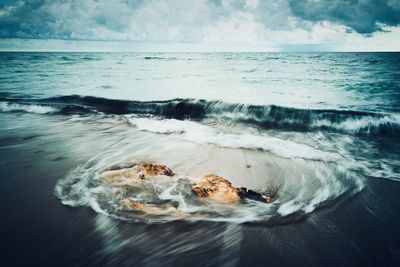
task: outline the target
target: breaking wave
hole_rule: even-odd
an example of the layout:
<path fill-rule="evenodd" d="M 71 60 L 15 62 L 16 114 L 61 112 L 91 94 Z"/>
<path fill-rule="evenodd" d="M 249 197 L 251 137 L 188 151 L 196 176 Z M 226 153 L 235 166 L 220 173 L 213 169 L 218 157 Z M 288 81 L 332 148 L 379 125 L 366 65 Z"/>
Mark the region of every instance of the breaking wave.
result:
<path fill-rule="evenodd" d="M 0 111 L 3 112 L 21 112 L 34 113 L 41 114 L 54 113 L 58 112 L 58 109 L 50 106 L 46 106 L 33 104 L 20 104 L 16 103 L 0 102 Z"/>
<path fill-rule="evenodd" d="M 370 135 L 398 135 L 400 131 L 400 119 L 399 115 L 349 110 L 332 110 L 300 109 L 276 106 L 272 105 L 264 106 L 225 103 L 220 101 L 212 101 L 189 99 L 176 99 L 164 101 L 138 101 L 118 100 L 86 96 L 71 95 L 39 99 L 22 99 L 0 98 L 2 102 L 0 107 L 2 112 L 17 111 L 33 112 L 42 114 L 53 113 L 65 115 L 76 114 L 87 114 L 100 112 L 106 114 L 129 114 L 158 116 L 164 118 L 180 120 L 197 120 L 210 119 L 223 120 L 234 123 L 250 124 L 265 129 L 279 129 L 295 131 L 332 131 Z"/>
<path fill-rule="evenodd" d="M 68 175 L 57 182 L 56 194 L 66 206 L 87 206 L 99 213 L 128 221 L 162 222 L 174 220 L 192 220 L 228 221 L 237 223 L 252 222 L 281 222 L 301 217 L 320 207 L 334 203 L 343 197 L 351 196 L 363 189 L 365 176 L 386 177 L 392 172 L 391 165 L 387 167 L 375 164 L 372 160 L 353 156 L 350 145 L 358 138 L 353 138 L 353 134 L 384 135 L 395 136 L 399 129 L 399 118 L 389 114 L 343 110 L 311 110 L 272 106 L 260 106 L 191 99 L 176 99 L 165 101 L 129 101 L 71 95 L 37 99 L 0 97 L 0 112 L 24 112 L 58 116 L 81 115 L 71 117 L 67 122 L 86 121 L 101 124 L 107 122 L 127 132 L 105 134 L 114 143 L 108 151 L 79 166 Z M 270 186 L 279 188 L 277 200 L 269 204 L 249 199 L 230 205 L 205 205 L 197 200 L 190 188 L 198 175 L 213 172 L 229 179 L 235 187 L 245 187 L 256 192 L 267 192 Z M 153 178 L 129 192 L 124 188 L 110 188 L 99 179 L 100 175 L 114 164 L 120 164 L 133 159 L 161 163 L 181 171 L 179 175 L 167 179 Z M 118 202 L 123 197 L 135 201 L 147 201 L 159 211 L 158 215 L 127 212 L 120 209 Z M 171 211 L 191 215 L 183 217 L 171 216 Z M 284 131 L 262 131 L 276 128 Z M 347 133 L 342 135 L 329 132 Z"/>
<path fill-rule="evenodd" d="M 61 115 L 99 113 L 110 114 L 133 114 L 147 116 L 158 116 L 164 118 L 180 120 L 198 120 L 209 119 L 220 120 L 230 123 L 238 123 L 254 125 L 266 129 L 278 129 L 294 131 L 330 131 L 369 135 L 398 135 L 400 131 L 400 119 L 399 115 L 349 110 L 300 109 L 271 105 L 263 106 L 227 103 L 220 101 L 212 101 L 189 99 L 175 99 L 164 101 L 138 101 L 118 100 L 86 96 L 71 95 L 37 99 L 0 98 L 1 104 L 1 111 L 5 112 L 12 111 L 18 111 L 63 114 Z"/>

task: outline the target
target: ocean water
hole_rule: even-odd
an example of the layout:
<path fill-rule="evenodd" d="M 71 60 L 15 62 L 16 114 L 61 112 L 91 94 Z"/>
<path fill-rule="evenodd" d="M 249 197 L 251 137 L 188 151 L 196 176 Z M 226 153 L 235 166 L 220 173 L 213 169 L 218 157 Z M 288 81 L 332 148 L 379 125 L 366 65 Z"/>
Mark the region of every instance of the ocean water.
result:
<path fill-rule="evenodd" d="M 274 265 L 400 265 L 399 223 L 400 163 L 400 53 L 0 53 L 0 110 L 1 196 L 5 209 L 2 229 L 9 245 L 3 250 L 11 264 L 29 264 L 12 253 L 16 249 L 23 250 L 34 265 L 121 265 L 131 266 L 188 265 L 190 256 L 200 266 L 209 265 L 244 266 L 250 264 L 261 266 L 269 261 Z M 115 195 L 121 194 L 101 183 L 99 175 L 112 166 L 133 160 L 165 164 L 179 174 L 171 179 L 156 179 L 145 183 L 128 197 L 153 204 L 161 203 L 167 209 L 175 208 L 190 215 L 179 219 L 167 212 L 155 215 L 120 212 Z M 231 206 L 198 202 L 189 188 L 197 179 L 207 173 L 214 173 L 229 179 L 235 187 L 244 187 L 260 192 L 277 191 L 276 199 L 269 204 L 247 199 Z M 28 253 L 22 243 L 38 247 Z M 49 247 L 53 252 L 50 256 L 39 249 Z"/>

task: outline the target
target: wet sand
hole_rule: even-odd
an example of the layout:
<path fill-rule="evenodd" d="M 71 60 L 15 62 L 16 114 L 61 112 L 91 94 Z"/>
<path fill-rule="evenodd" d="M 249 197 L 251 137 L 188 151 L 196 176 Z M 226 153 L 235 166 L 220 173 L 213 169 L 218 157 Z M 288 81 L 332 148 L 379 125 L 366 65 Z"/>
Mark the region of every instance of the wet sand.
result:
<path fill-rule="evenodd" d="M 0 140 L 0 202 L 3 208 L 0 222 L 1 240 L 0 256 L 3 266 L 206 266 L 383 266 L 398 266 L 400 262 L 400 206 L 398 199 L 400 192 L 400 184 L 389 180 L 379 179 L 367 179 L 365 188 L 359 193 L 351 197 L 343 197 L 332 204 L 318 209 L 303 218 L 290 217 L 278 224 L 245 223 L 240 224 L 209 222 L 190 222 L 178 221 L 160 224 L 124 222 L 112 219 L 96 213 L 87 207 L 72 208 L 61 204 L 59 200 L 54 194 L 54 188 L 58 180 L 66 175 L 79 164 L 89 159 L 83 154 L 79 156 L 64 149 L 63 144 L 53 136 L 36 136 L 35 131 L 47 132 L 44 128 L 26 132 L 7 130 L 7 135 L 3 134 Z M 41 146 L 45 141 L 47 146 Z"/>

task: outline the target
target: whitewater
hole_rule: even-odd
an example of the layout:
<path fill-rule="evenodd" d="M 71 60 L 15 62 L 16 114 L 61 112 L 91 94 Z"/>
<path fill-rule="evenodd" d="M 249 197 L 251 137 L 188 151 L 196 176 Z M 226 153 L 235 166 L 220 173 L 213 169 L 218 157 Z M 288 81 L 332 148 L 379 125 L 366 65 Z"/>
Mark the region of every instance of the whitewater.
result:
<path fill-rule="evenodd" d="M 168 201 L 179 210 L 195 210 L 204 214 L 187 220 L 229 221 L 238 223 L 279 221 L 291 216 L 304 216 L 318 208 L 336 203 L 340 199 L 352 197 L 364 189 L 369 177 L 399 181 L 398 162 L 398 137 L 400 133 L 400 119 L 397 102 L 399 93 L 393 76 L 398 76 L 397 54 L 348 54 L 342 53 L 318 54 L 208 53 L 181 54 L 59 53 L 3 53 L 3 65 L 7 63 L 7 76 L 0 77 L 3 81 L 0 93 L 0 110 L 4 116 L 18 116 L 18 124 L 33 116 L 44 116 L 60 122 L 60 127 L 73 129 L 78 134 L 93 130 L 106 141 L 98 142 L 99 136 L 87 141 L 87 161 L 80 164 L 59 180 L 54 191 L 63 204 L 71 206 L 87 206 L 102 214 L 123 220 L 163 222 L 178 219 L 167 216 L 156 217 L 123 215 L 115 204 L 110 189 L 99 181 L 99 175 L 113 165 L 133 160 L 163 163 L 180 171 L 182 175 L 165 182 L 154 182 L 143 186 L 141 193 L 133 194 L 131 198 L 146 202 Z M 189 186 L 192 179 L 207 173 L 214 173 L 229 178 L 233 185 L 260 191 L 276 188 L 279 197 L 271 204 L 248 201 L 235 206 L 203 206 L 195 203 Z M 370 75 L 383 69 L 389 71 L 370 82 Z M 364 74 L 349 81 L 348 74 L 358 69 Z M 393 144 L 390 150 L 381 150 L 381 142 Z M 98 154 L 93 149 L 111 143 Z M 28 72 L 33 78 L 28 81 L 23 78 Z M 377 93 L 375 86 L 387 85 Z M 99 70 L 95 73 L 90 71 L 94 65 Z M 85 82 L 85 75 L 90 75 L 90 82 Z M 68 139 L 67 133 L 59 132 L 61 136 Z M 334 75 L 326 70 L 335 68 Z M 153 195 L 149 200 L 143 194 Z"/>

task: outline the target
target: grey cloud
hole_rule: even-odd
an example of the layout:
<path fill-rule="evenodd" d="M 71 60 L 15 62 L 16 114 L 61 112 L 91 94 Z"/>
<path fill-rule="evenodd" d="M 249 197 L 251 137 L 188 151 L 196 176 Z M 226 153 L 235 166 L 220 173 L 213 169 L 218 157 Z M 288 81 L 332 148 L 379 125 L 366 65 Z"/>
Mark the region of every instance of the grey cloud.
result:
<path fill-rule="evenodd" d="M 368 34 L 382 30 L 381 25 L 398 26 L 400 23 L 400 0 L 288 0 L 293 15 L 309 21 L 329 21 L 341 24 L 353 29 L 359 33 Z"/>
<path fill-rule="evenodd" d="M 130 20 L 131 12 L 141 5 L 142 0 L 137 1 L 121 0 L 105 1 L 91 0 L 87 1 L 71 0 L 58 0 L 54 1 L 48 0 L 26 0 L 28 1 L 5 2 L 0 8 L 0 37 L 7 38 L 31 38 L 90 39 L 97 39 L 96 32 L 96 28 L 102 28 L 114 32 L 120 32 L 128 27 Z"/>
<path fill-rule="evenodd" d="M 40 10 L 42 5 L 43 5 L 43 1 L 30 1 L 25 3 L 21 3 L 17 2 L 14 6 L 5 5 L 1 10 L 6 13 L 1 15 L 0 20 L 0 33 L 2 37 L 28 37 L 35 36 L 39 37 L 43 31 L 44 32 L 49 31 L 48 27 L 48 23 L 52 21 L 53 18 L 46 12 Z M 47 17 L 46 21 L 42 20 Z"/>
<path fill-rule="evenodd" d="M 235 7 L 224 8 L 219 2 L 198 1 L 194 2 L 177 0 L 160 1 L 152 0 L 145 1 L 141 0 L 84 0 L 27 0 L 10 2 L 0 5 L 0 38 L 47 38 L 97 40 L 122 40 L 145 41 L 181 41 L 186 42 L 197 41 L 201 39 L 201 28 L 205 25 L 214 25 L 222 17 L 228 16 Z M 236 3 L 242 3 L 242 0 L 237 0 Z"/>
<path fill-rule="evenodd" d="M 276 0 L 272 3 L 268 1 L 260 1 L 259 7 L 256 11 L 257 18 L 267 27 L 273 30 L 292 30 L 294 27 L 309 28 L 309 23 L 305 22 L 299 22 L 294 25 L 289 20 L 292 15 L 289 5 L 287 0 Z"/>
<path fill-rule="evenodd" d="M 0 5 L 0 38 L 45 38 L 96 40 L 170 41 L 185 42 L 197 42 L 202 40 L 202 29 L 207 26 L 214 26 L 238 12 L 249 14 L 254 17 L 255 22 L 270 30 L 282 30 L 289 31 L 299 28 L 307 30 L 317 21 L 329 21 L 343 25 L 358 32 L 367 34 L 382 30 L 380 24 L 395 26 L 400 24 L 400 0 L 284 0 L 266 1 L 260 0 L 257 6 L 249 6 L 247 0 L 198 0 L 194 1 L 180 0 L 138 0 L 134 1 L 126 0 L 48 0 L 1 0 Z M 297 18 L 294 23 L 291 17 Z"/>

